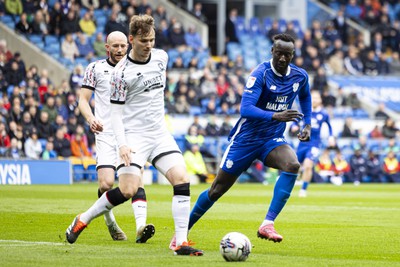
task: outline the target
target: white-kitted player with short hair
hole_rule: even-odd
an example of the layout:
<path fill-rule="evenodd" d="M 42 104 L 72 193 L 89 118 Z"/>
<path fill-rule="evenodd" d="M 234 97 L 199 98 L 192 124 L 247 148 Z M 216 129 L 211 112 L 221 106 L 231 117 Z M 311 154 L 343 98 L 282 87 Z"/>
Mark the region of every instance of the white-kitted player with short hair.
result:
<path fill-rule="evenodd" d="M 96 135 L 96 149 L 97 155 L 96 160 L 97 164 L 96 168 L 98 176 L 99 185 L 98 194 L 99 199 L 106 192 L 113 188 L 118 157 L 118 149 L 113 129 L 112 130 L 110 107 L 110 94 L 111 90 L 110 81 L 115 65 L 127 54 L 128 44 L 127 37 L 123 32 L 115 31 L 108 35 L 105 46 L 109 54 L 109 58 L 90 63 L 86 69 L 80 94 L 79 105 L 79 109 L 89 124 L 90 128 Z M 146 224 L 147 214 L 147 205 L 146 196 L 142 181 L 141 179 L 137 192 L 132 196 L 132 205 L 136 221 L 136 243 L 144 243 L 155 234 L 154 224 Z M 127 238 L 124 232 L 119 227 L 111 210 L 103 211 L 106 224 L 113 240 L 126 240 Z M 74 229 L 67 228 L 67 240 L 71 243 L 75 243 L 77 235 L 74 235 Z M 78 219 L 86 225 L 93 213 L 83 213 Z M 95 110 L 93 115 L 89 102 L 94 93 L 95 103 Z"/>
<path fill-rule="evenodd" d="M 137 191 L 140 185 L 141 169 L 148 160 L 169 180 L 173 187 L 172 210 L 175 225 L 176 247 L 174 251 L 176 255 L 184 255 L 201 256 L 204 252 L 190 246 L 187 240 L 190 205 L 190 184 L 183 157 L 174 139 L 167 129 L 164 117 L 164 90 L 166 83 L 166 69 L 168 61 L 168 55 L 164 50 L 153 49 L 155 41 L 154 19 L 147 15 L 134 15 L 130 21 L 129 32 L 129 40 L 132 45 L 132 49 L 129 54 L 120 61 L 115 68 L 111 83 L 111 121 L 119 149 L 119 164 L 117 170 L 119 177 L 119 186 L 103 194 L 99 199 L 89 210 L 77 217 L 71 226 L 71 230 L 77 225 L 83 225 L 73 232 L 75 240 L 89 222 L 94 218 L 131 198 Z"/>

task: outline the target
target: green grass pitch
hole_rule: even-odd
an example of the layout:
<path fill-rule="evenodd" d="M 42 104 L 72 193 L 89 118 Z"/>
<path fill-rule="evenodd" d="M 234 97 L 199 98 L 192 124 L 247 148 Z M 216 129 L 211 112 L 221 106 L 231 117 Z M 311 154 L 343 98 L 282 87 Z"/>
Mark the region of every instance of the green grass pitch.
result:
<path fill-rule="evenodd" d="M 345 185 L 338 187 L 331 185 L 311 185 L 308 198 L 299 198 L 297 195 L 299 188 L 295 187 L 291 198 L 275 224 L 277 231 L 285 237 L 282 243 L 275 243 L 256 238 L 256 231 L 264 217 L 273 192 L 273 185 L 247 184 L 236 184 L 197 224 L 190 233 L 189 238 L 196 242 L 196 247 L 203 249 L 206 254 L 202 257 L 186 257 L 174 256 L 168 247 L 173 231 L 173 224 L 171 212 L 172 186 L 152 185 L 146 187 L 148 202 L 148 223 L 154 223 L 156 227 L 156 235 L 145 244 L 136 244 L 134 218 L 131 207 L 127 202 L 113 210 L 122 229 L 127 233 L 129 240 L 124 242 L 112 241 L 102 218 L 95 219 L 83 233 L 74 245 L 64 243 L 66 229 L 76 214 L 85 211 L 97 198 L 97 185 L 93 183 L 61 186 L 18 186 L 0 185 L 0 266 L 119 266 L 230 266 L 234 265 L 255 266 L 400 266 L 400 185 L 389 184 L 377 185 L 363 184 L 358 187 L 351 185 Z M 242 263 L 229 263 L 224 261 L 219 252 L 219 241 L 227 232 L 238 231 L 248 236 L 253 246 L 249 259 Z M 209 185 L 197 185 L 191 187 L 193 205 L 198 195 Z"/>

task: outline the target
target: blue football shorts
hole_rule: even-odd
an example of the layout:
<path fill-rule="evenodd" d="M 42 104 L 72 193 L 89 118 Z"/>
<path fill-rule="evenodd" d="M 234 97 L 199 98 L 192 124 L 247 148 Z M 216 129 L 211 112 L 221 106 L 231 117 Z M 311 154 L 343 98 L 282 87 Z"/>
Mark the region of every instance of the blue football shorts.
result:
<path fill-rule="evenodd" d="M 247 143 L 245 144 L 232 141 L 227 148 L 225 152 L 221 161 L 220 168 L 226 172 L 238 176 L 243 172 L 248 169 L 254 160 L 258 159 L 264 163 L 266 158 L 271 151 L 277 147 L 283 145 L 288 145 L 287 141 L 282 137 L 272 139 L 264 143 Z"/>
<path fill-rule="evenodd" d="M 318 145 L 314 143 L 306 142 L 300 142 L 297 149 L 296 153 L 299 161 L 301 163 L 303 163 L 306 158 L 307 158 L 315 162 L 318 160 L 320 154 L 320 150 Z"/>

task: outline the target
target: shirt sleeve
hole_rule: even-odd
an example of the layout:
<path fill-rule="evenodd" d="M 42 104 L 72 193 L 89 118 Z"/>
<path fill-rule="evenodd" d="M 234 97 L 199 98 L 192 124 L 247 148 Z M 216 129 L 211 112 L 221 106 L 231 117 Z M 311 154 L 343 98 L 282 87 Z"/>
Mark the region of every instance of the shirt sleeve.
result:
<path fill-rule="evenodd" d="M 306 125 L 311 125 L 311 113 L 312 109 L 311 102 L 311 97 L 309 85 L 308 76 L 309 75 L 305 74 L 305 80 L 303 84 L 299 93 L 299 97 L 300 105 L 302 111 L 304 115 L 304 118 L 303 118 Z"/>
<path fill-rule="evenodd" d="M 258 101 L 261 94 L 264 83 L 264 69 L 262 65 L 259 65 L 257 69 L 252 72 L 248 79 L 243 93 L 240 111 L 243 118 L 271 121 L 272 119 L 273 112 L 260 109 L 256 105 Z"/>
<path fill-rule="evenodd" d="M 119 148 L 122 146 L 127 145 L 125 134 L 125 130 L 123 122 L 123 111 L 126 98 L 126 92 L 127 88 L 125 80 L 119 74 L 118 70 L 115 70 L 112 75 L 111 80 L 111 94 L 110 98 L 111 106 L 111 123 L 116 139 Z"/>
<path fill-rule="evenodd" d="M 96 62 L 92 62 L 94 63 L 89 64 L 85 71 L 82 84 L 82 88 L 90 89 L 91 90 L 95 90 L 96 84 L 97 83 L 96 74 L 95 70 Z"/>

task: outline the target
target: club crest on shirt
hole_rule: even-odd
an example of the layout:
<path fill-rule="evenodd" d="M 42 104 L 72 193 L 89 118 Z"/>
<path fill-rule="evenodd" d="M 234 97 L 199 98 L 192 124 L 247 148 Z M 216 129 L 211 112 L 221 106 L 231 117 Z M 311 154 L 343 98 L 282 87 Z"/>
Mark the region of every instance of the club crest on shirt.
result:
<path fill-rule="evenodd" d="M 250 76 L 247 81 L 246 86 L 247 88 L 251 88 L 255 83 L 256 79 L 256 77 L 252 76 Z"/>
<path fill-rule="evenodd" d="M 293 92 L 296 92 L 297 91 L 299 87 L 299 83 L 294 83 L 293 86 Z"/>
<path fill-rule="evenodd" d="M 276 90 L 276 86 L 275 85 L 271 85 L 270 89 L 271 91 L 275 91 Z"/>
<path fill-rule="evenodd" d="M 229 159 L 226 161 L 226 166 L 228 169 L 232 168 L 233 164 L 233 161 Z"/>
<path fill-rule="evenodd" d="M 164 71 L 165 69 L 164 65 L 162 63 L 158 63 L 158 67 L 159 67 L 161 71 Z"/>

